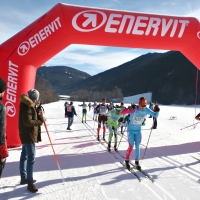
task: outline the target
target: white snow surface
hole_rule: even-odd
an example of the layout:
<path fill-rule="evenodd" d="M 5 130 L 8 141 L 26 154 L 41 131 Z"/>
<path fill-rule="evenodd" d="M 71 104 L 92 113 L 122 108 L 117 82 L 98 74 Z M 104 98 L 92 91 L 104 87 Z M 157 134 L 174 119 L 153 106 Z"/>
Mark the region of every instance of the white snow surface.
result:
<path fill-rule="evenodd" d="M 38 180 L 35 184 L 39 191 L 36 193 L 30 193 L 27 189 L 27 185 L 20 185 L 19 166 L 19 162 L 21 147 L 9 149 L 9 156 L 0 181 L 0 200 L 15 199 L 19 199 L 66 200 L 94 200 L 99 199 L 104 200 L 128 200 L 132 199 L 149 200 L 154 200 L 158 199 L 163 200 L 173 199 L 184 200 L 200 200 L 200 163 L 191 156 L 200 157 L 200 126 L 198 123 L 195 129 L 193 126 L 182 129 L 198 121 L 194 120 L 195 110 L 193 106 L 160 106 L 160 114 L 158 120 L 158 129 L 153 129 L 151 133 L 152 118 L 147 118 L 146 125 L 142 127 L 141 160 L 150 135 L 148 147 L 144 159 L 140 161 L 142 167 L 148 174 L 152 176 L 155 182 L 153 183 L 141 173 L 136 170 L 138 175 L 142 178 L 141 182 L 119 162 L 124 162 L 124 158 L 128 144 L 126 131 L 122 139 L 119 148 L 119 154 L 113 151 L 109 154 L 106 142 L 98 142 L 96 139 L 97 122 L 92 119 L 93 114 L 92 110 L 87 112 L 87 124 L 81 122 L 82 108 L 77 106 L 81 102 L 74 102 L 78 117 L 75 116 L 71 131 L 67 130 L 67 118 L 64 118 L 64 101 L 60 101 L 53 103 L 44 105 L 47 128 L 58 160 L 61 171 L 58 168 L 50 142 L 44 126 L 42 126 L 42 142 L 36 144 L 36 158 L 34 166 L 34 179 Z M 134 162 L 135 154 L 134 149 L 130 160 Z M 178 118 L 170 121 L 170 116 L 174 116 Z M 108 141 L 108 129 L 105 136 Z M 118 135 L 118 143 L 122 136 Z M 102 128 L 100 134 L 102 138 Z"/>

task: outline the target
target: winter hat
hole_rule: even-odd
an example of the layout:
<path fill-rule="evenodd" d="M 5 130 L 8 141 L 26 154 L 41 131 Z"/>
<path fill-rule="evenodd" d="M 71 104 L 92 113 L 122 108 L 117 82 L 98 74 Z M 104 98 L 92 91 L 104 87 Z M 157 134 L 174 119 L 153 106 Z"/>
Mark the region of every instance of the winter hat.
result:
<path fill-rule="evenodd" d="M 34 101 L 34 100 L 38 100 L 39 98 L 39 93 L 36 89 L 32 89 L 28 91 L 28 95 L 30 99 Z"/>
<path fill-rule="evenodd" d="M 120 112 L 121 110 L 121 108 L 116 108 L 116 111 Z"/>
<path fill-rule="evenodd" d="M 139 100 L 139 105 L 146 105 L 147 104 L 147 100 L 143 97 L 142 96 Z"/>
<path fill-rule="evenodd" d="M 0 76 L 0 93 L 3 93 L 6 89 L 6 83 Z"/>

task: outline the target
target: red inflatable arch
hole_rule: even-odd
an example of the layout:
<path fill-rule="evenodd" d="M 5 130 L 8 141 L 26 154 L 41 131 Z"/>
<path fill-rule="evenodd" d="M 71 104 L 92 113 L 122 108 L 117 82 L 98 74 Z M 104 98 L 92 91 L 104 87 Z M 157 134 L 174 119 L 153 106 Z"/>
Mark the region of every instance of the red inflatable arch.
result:
<path fill-rule="evenodd" d="M 5 42 L 0 47 L 0 76 L 4 78 L 7 82 L 7 90 L 4 98 L 4 102 L 7 108 L 8 115 L 7 120 L 7 137 L 8 146 L 12 147 L 16 147 L 21 145 L 18 134 L 18 122 L 19 100 L 20 94 L 25 93 L 30 89 L 34 87 L 37 68 L 57 54 L 59 52 L 71 44 L 84 44 L 110 46 L 122 47 L 139 48 L 159 49 L 166 50 L 177 50 L 181 52 L 198 68 L 200 68 L 200 24 L 198 20 L 190 17 L 168 16 L 112 10 L 76 6 L 65 4 L 58 4 L 37 20 Z"/>

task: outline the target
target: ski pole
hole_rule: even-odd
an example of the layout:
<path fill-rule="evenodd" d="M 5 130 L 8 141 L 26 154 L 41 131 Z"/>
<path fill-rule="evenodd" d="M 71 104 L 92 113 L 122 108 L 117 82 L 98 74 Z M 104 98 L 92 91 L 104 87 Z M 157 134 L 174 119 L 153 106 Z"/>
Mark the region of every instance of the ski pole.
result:
<path fill-rule="evenodd" d="M 186 127 L 179 129 L 182 130 L 189 127 L 193 126 L 199 123 L 200 123 L 200 122 L 197 122 L 197 123 L 190 125 Z"/>
<path fill-rule="evenodd" d="M 152 127 L 150 132 L 147 144 L 145 150 L 142 160 L 144 159 L 148 145 L 152 131 L 153 127 Z"/>
<path fill-rule="evenodd" d="M 54 157 L 56 161 L 56 163 L 60 172 L 64 185 L 65 183 L 64 177 L 61 171 L 60 165 L 59 164 L 58 159 L 55 153 L 55 151 L 53 147 L 53 144 L 52 144 L 50 136 L 46 125 L 46 122 L 43 120 L 44 125 L 49 139 L 51 145 L 54 155 Z"/>
<path fill-rule="evenodd" d="M 151 128 L 151 129 L 147 143 L 144 154 L 142 160 L 144 159 L 148 145 L 151 135 L 153 129 L 155 118 L 153 120 L 153 124 Z"/>
<path fill-rule="evenodd" d="M 126 131 L 126 127 L 127 128 L 126 126 L 122 134 L 121 138 L 119 142 L 118 147 L 118 149 L 120 144 L 125 131 Z"/>

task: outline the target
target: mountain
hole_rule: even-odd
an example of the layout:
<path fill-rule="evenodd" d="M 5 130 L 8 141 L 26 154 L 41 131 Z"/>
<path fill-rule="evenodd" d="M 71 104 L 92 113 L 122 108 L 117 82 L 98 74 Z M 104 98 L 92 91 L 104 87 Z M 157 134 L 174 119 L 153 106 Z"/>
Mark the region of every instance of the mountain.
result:
<path fill-rule="evenodd" d="M 39 68 L 38 69 L 36 75 L 36 80 L 37 82 L 40 77 L 45 79 L 49 81 L 55 91 L 60 94 L 67 94 L 66 90 L 65 92 L 65 87 L 72 84 L 72 85 L 77 82 L 88 78 L 92 75 L 90 75 L 86 73 L 75 69 L 70 67 L 64 66 L 51 66 L 49 67 L 43 66 Z"/>
<path fill-rule="evenodd" d="M 96 75 L 90 77 L 84 80 L 69 85 L 65 88 L 69 95 L 70 92 L 81 89 L 91 90 L 95 91 L 96 90 L 100 91 L 105 90 L 112 90 L 114 86 L 113 84 L 115 84 L 120 88 L 121 88 L 121 84 L 117 81 L 120 79 L 127 76 L 142 65 L 148 64 L 154 60 L 162 56 L 162 54 L 160 53 L 149 53 L 145 55 L 144 55 L 125 63 L 121 65 L 105 71 Z M 131 96 L 132 94 L 128 95 Z"/>
<path fill-rule="evenodd" d="M 171 51 L 164 53 L 148 53 L 114 68 L 108 70 L 93 76 L 88 75 L 86 78 L 86 73 L 84 73 L 85 76 L 76 81 L 69 78 L 69 75 L 66 75 L 67 79 L 62 81 L 58 78 L 57 82 L 50 80 L 48 76 L 46 76 L 50 83 L 56 84 L 60 81 L 59 85 L 53 86 L 58 88 L 58 92 L 61 94 L 69 94 L 73 91 L 83 89 L 93 91 L 111 91 L 116 86 L 121 88 L 124 96 L 131 96 L 139 94 L 148 92 L 152 92 L 152 100 L 157 101 L 161 104 L 194 104 L 196 96 L 196 75 L 197 69 L 184 55 L 177 51 Z M 200 94 L 197 98 L 197 103 L 200 103 Z M 55 69 L 55 73 L 59 71 L 57 67 Z M 52 68 L 48 68 L 47 71 Z M 198 83 L 198 89 L 200 84 Z"/>
<path fill-rule="evenodd" d="M 175 51 L 171 51 L 164 53 L 149 53 L 141 56 L 135 59 L 123 64 L 119 66 L 98 74 L 76 83 L 72 85 L 71 84 L 66 87 L 66 91 L 72 91 L 81 89 L 102 91 L 103 90 L 111 90 L 115 86 L 121 88 L 124 96 L 130 96 L 148 92 L 152 92 L 152 100 L 164 104 L 194 104 L 196 96 L 196 74 L 197 68 L 183 55 L 179 52 Z M 200 95 L 197 96 L 198 103 L 200 103 Z M 198 83 L 198 88 L 200 86 Z"/>

